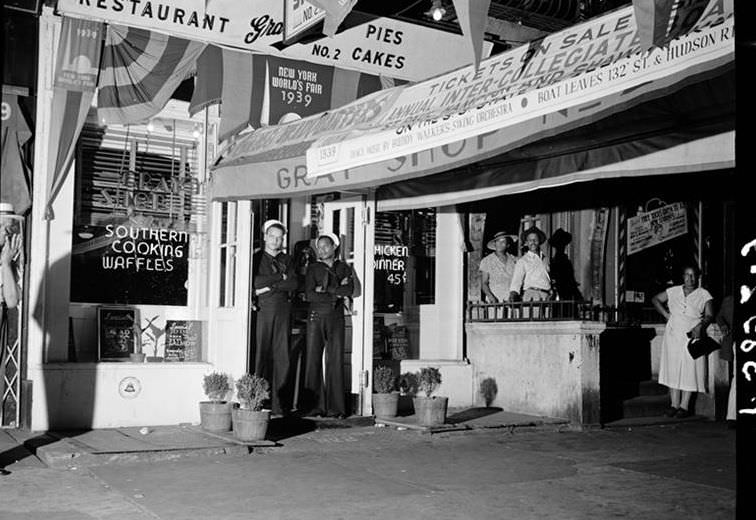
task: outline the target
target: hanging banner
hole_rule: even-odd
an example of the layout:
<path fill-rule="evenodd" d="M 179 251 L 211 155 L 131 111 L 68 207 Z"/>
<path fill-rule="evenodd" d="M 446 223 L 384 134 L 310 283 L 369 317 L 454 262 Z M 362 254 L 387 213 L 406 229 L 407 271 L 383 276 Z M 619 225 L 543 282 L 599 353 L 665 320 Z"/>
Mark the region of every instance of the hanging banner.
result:
<path fill-rule="evenodd" d="M 572 86 L 565 86 L 553 97 L 554 89 L 546 89 L 535 101 L 549 105 L 538 112 L 543 114 L 573 106 L 585 99 L 596 101 L 597 93 L 604 97 L 609 93 L 591 81 L 588 71 L 630 56 L 630 64 L 640 56 L 640 47 L 634 42 L 633 7 L 628 7 L 485 60 L 477 71 L 469 66 L 415 85 L 397 87 L 364 97 L 343 107 L 291 124 L 254 131 L 240 140 L 224 154 L 224 162 L 246 161 L 250 163 L 300 154 L 302 146 L 324 136 L 337 136 L 318 144 L 326 148 L 321 156 L 318 150 L 311 151 L 312 158 L 308 166 L 310 175 L 394 157 L 430 148 L 428 136 L 436 138 L 430 142 L 438 143 L 440 136 L 447 143 L 474 135 L 479 123 L 495 129 L 500 119 L 509 120 L 515 110 L 524 116 L 520 120 L 532 117 L 535 106 L 525 94 L 559 81 L 571 82 L 572 78 L 577 78 Z M 709 15 L 701 19 L 699 26 L 724 24 L 724 15 L 712 7 Z M 628 75 L 628 64 L 624 62 L 614 76 Z M 734 48 L 731 30 L 727 44 L 731 62 Z M 422 142 L 411 140 L 413 131 L 423 131 Z M 703 64 L 707 56 L 690 57 L 693 64 Z M 618 87 L 627 97 L 633 97 L 633 89 Z M 525 96 L 518 99 L 522 106 L 506 99 L 516 95 Z M 475 113 L 459 114 L 481 106 L 481 116 Z M 461 121 L 439 120 L 452 115 Z M 655 70 L 657 77 L 665 76 L 664 71 Z M 367 136 L 363 142 L 355 142 L 361 136 Z M 497 101 L 506 108 L 496 108 Z"/>
<path fill-rule="evenodd" d="M 322 136 L 307 151 L 308 176 L 316 176 L 388 159 L 451 143 L 555 112 L 614 93 L 625 92 L 679 73 L 686 73 L 734 60 L 734 20 L 731 15 L 725 19 L 718 10 L 702 18 L 700 29 L 676 40 L 667 47 L 643 52 L 633 44 L 617 52 L 603 52 L 594 48 L 595 42 L 580 45 L 570 51 L 551 52 L 553 42 L 544 39 L 546 57 L 529 59 L 523 69 L 514 70 L 515 57 L 503 58 L 507 53 L 483 61 L 478 72 L 469 67 L 419 84 L 406 87 L 391 105 L 383 107 L 383 116 L 373 119 L 378 123 Z M 630 29 L 630 33 L 614 33 L 615 43 L 604 41 L 600 48 L 615 49 L 635 33 L 631 7 L 559 33 L 562 47 L 582 33 L 589 35 L 613 34 L 609 27 Z M 595 60 L 570 60 L 573 54 L 580 56 L 600 56 Z M 532 66 L 536 66 L 536 77 L 523 79 Z M 531 56 L 536 56 L 540 51 L 536 48 Z"/>
<path fill-rule="evenodd" d="M 628 255 L 633 254 L 658 244 L 686 234 L 688 230 L 686 209 L 683 203 L 674 203 L 649 212 L 642 213 L 627 220 L 627 249 Z"/>
<path fill-rule="evenodd" d="M 98 20 L 151 30 L 204 43 L 213 43 L 293 59 L 297 59 L 411 81 L 420 81 L 464 65 L 471 61 L 464 36 L 393 19 L 373 17 L 354 12 L 350 13 L 340 26 L 340 31 L 331 38 L 324 37 L 313 42 L 283 46 L 284 26 L 284 3 L 280 0 L 258 0 L 241 2 L 237 0 L 162 0 L 158 2 L 149 1 L 97 0 L 58 0 L 58 11 L 65 15 Z M 484 41 L 483 56 L 490 55 L 492 44 Z"/>
<path fill-rule="evenodd" d="M 54 82 L 54 87 L 78 91 L 94 91 L 96 86 L 99 67 L 102 32 L 102 27 L 100 23 L 72 18 L 64 18 L 61 30 L 61 42 L 65 43 L 58 53 Z"/>

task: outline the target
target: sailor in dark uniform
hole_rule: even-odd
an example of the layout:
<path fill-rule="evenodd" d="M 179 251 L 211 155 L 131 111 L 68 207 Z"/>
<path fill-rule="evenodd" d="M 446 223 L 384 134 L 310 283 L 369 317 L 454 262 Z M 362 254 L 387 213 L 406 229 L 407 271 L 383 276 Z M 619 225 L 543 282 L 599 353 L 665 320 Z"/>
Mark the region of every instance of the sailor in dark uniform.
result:
<path fill-rule="evenodd" d="M 340 244 L 338 237 L 332 233 L 326 233 L 319 236 L 316 243 L 318 260 L 310 264 L 306 274 L 305 289 L 309 307 L 306 354 L 306 365 L 304 391 L 302 397 L 305 401 L 305 409 L 309 410 L 311 415 L 324 415 L 343 418 L 346 414 L 344 367 L 344 300 L 352 297 L 354 286 L 353 271 L 347 264 L 336 257 L 336 251 Z M 323 371 L 323 355 L 325 351 L 325 375 Z"/>
<path fill-rule="evenodd" d="M 290 293 L 297 288 L 297 278 L 291 257 L 282 251 L 286 232 L 285 226 L 279 220 L 268 220 L 263 224 L 264 248 L 256 253 L 253 260 L 253 284 L 257 301 L 256 330 L 255 374 L 268 380 L 271 390 L 271 409 L 273 414 L 280 415 L 290 412 L 292 405 L 292 391 L 288 377 L 289 365 L 289 344 L 291 312 Z"/>

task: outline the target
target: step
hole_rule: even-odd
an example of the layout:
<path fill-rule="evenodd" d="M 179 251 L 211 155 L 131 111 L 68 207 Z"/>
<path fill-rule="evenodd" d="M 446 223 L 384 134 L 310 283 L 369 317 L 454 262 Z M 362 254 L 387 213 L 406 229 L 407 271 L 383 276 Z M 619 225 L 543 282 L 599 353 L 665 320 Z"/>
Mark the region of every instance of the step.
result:
<path fill-rule="evenodd" d="M 665 395 L 644 395 L 623 401 L 623 418 L 648 417 L 662 416 L 669 407 L 669 398 Z"/>
<path fill-rule="evenodd" d="M 666 386 L 659 384 L 657 381 L 650 380 L 639 382 L 638 387 L 638 393 L 640 396 L 663 395 L 667 395 L 669 390 Z"/>

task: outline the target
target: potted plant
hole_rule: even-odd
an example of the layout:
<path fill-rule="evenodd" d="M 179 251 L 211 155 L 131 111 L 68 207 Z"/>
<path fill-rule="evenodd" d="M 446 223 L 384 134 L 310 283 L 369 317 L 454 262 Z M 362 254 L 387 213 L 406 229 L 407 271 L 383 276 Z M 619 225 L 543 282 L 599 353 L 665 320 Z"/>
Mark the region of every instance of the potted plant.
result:
<path fill-rule="evenodd" d="M 224 399 L 231 389 L 230 382 L 230 378 L 227 374 L 219 372 L 212 372 L 205 375 L 203 379 L 203 388 L 206 395 L 210 400 L 200 402 L 200 409 L 201 427 L 207 431 L 220 432 L 230 431 L 231 427 L 231 404 Z"/>
<path fill-rule="evenodd" d="M 236 382 L 237 397 L 241 406 L 232 410 L 232 418 L 234 435 L 238 440 L 249 441 L 264 440 L 270 418 L 270 410 L 262 410 L 263 402 L 270 397 L 269 384 L 263 377 L 247 373 Z"/>
<path fill-rule="evenodd" d="M 484 400 L 487 408 L 491 407 L 491 404 L 495 401 L 498 390 L 495 378 L 490 377 L 483 379 L 480 383 L 480 393 Z"/>
<path fill-rule="evenodd" d="M 376 366 L 373 372 L 373 384 L 375 392 L 372 396 L 373 410 L 375 417 L 382 417 L 389 418 L 396 417 L 398 409 L 399 392 L 395 391 L 396 381 L 393 370 L 387 366 Z"/>
<path fill-rule="evenodd" d="M 133 325 L 132 329 L 133 331 L 133 336 L 134 352 L 129 353 L 129 360 L 132 362 L 143 363 L 145 360 L 145 355 L 142 350 L 142 347 L 140 333 L 140 329 L 137 320 Z"/>
<path fill-rule="evenodd" d="M 418 376 L 418 391 L 426 395 L 418 395 L 413 398 L 413 402 L 418 422 L 421 426 L 435 426 L 445 424 L 448 401 L 449 398 L 432 395 L 441 383 L 441 374 L 439 369 L 434 367 L 425 367 L 420 369 Z"/>
<path fill-rule="evenodd" d="M 147 362 L 163 362 L 163 357 L 158 355 L 159 339 L 165 334 L 165 330 L 153 324 L 160 317 L 156 315 L 152 318 L 147 320 L 147 325 L 141 329 L 141 336 L 144 343 L 151 344 L 152 346 L 153 355 L 146 357 Z"/>
<path fill-rule="evenodd" d="M 412 400 L 417 392 L 418 382 L 418 374 L 415 372 L 405 372 L 400 375 L 398 379 L 399 395 L 398 414 L 403 415 L 411 415 L 413 412 L 413 404 Z"/>

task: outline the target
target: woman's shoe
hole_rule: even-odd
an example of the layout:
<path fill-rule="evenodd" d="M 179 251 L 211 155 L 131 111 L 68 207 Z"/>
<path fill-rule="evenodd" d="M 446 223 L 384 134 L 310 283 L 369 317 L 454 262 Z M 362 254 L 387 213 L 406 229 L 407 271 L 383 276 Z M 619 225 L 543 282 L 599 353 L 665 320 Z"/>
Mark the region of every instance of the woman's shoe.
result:
<path fill-rule="evenodd" d="M 668 417 L 675 417 L 679 409 L 674 407 L 669 407 L 664 413 L 665 416 Z"/>
<path fill-rule="evenodd" d="M 679 408 L 676 413 L 674 417 L 677 418 L 687 418 L 692 416 L 693 414 L 688 410 L 681 408 Z"/>

